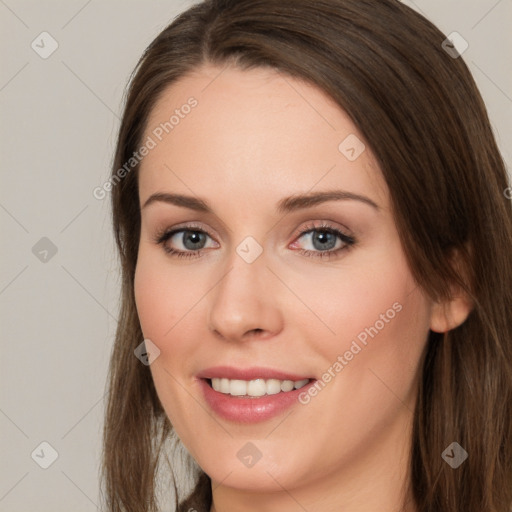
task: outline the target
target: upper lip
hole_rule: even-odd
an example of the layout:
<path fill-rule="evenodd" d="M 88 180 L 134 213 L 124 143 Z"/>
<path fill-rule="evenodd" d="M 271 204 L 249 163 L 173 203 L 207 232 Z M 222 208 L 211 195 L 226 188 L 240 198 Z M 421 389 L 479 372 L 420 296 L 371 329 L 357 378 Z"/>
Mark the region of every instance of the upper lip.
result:
<path fill-rule="evenodd" d="M 271 379 L 298 381 L 311 378 L 312 377 L 305 376 L 265 367 L 238 368 L 226 366 L 214 366 L 201 371 L 197 375 L 197 377 L 202 379 L 225 378 L 232 380 L 242 380 Z"/>

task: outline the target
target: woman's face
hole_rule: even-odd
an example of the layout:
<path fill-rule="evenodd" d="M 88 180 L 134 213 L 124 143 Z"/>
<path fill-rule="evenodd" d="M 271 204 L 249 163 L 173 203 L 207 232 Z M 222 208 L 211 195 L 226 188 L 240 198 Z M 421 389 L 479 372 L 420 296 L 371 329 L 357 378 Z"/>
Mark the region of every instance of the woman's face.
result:
<path fill-rule="evenodd" d="M 213 481 L 234 489 L 300 492 L 322 482 L 337 481 L 355 485 L 363 472 L 368 486 L 396 477 L 406 466 L 419 365 L 431 322 L 432 306 L 415 282 L 406 261 L 392 215 L 389 191 L 371 151 L 347 115 L 317 88 L 271 70 L 225 68 L 203 67 L 166 90 L 151 113 L 144 139 L 139 181 L 142 226 L 135 280 L 136 303 L 143 333 L 161 351 L 150 367 L 160 401 L 183 443 Z M 156 240 L 168 231 L 176 231 L 160 244 Z M 296 381 L 300 389 L 286 392 Z M 212 377 L 216 386 L 220 391 L 209 388 Z"/>

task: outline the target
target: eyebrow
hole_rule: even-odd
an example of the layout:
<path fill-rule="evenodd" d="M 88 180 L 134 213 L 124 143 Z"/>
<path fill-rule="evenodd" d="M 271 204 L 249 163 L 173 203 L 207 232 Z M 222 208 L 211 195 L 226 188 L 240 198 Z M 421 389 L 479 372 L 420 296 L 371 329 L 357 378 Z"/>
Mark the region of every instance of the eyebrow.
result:
<path fill-rule="evenodd" d="M 365 196 L 342 190 L 333 190 L 329 191 L 294 195 L 283 199 L 278 202 L 276 206 L 276 211 L 281 214 L 288 213 L 302 209 L 309 208 L 322 203 L 330 201 L 349 200 L 358 201 L 370 206 L 376 210 L 380 210 L 379 206 L 372 200 Z M 187 208 L 193 210 L 206 213 L 213 213 L 207 202 L 199 198 L 179 194 L 163 193 L 154 193 L 147 199 L 142 207 L 143 209 L 155 202 L 161 202 Z"/>

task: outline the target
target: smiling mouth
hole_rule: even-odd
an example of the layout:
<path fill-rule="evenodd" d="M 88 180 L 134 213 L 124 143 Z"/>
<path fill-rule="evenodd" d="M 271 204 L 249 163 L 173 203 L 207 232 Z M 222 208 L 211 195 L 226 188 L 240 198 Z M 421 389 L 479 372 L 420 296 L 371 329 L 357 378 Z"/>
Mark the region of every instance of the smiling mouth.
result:
<path fill-rule="evenodd" d="M 268 379 L 241 380 L 222 378 L 213 378 L 211 379 L 204 379 L 211 388 L 220 393 L 236 397 L 249 397 L 254 398 L 285 393 L 299 389 L 310 383 L 312 379 L 306 379 L 295 381 L 290 380 Z"/>

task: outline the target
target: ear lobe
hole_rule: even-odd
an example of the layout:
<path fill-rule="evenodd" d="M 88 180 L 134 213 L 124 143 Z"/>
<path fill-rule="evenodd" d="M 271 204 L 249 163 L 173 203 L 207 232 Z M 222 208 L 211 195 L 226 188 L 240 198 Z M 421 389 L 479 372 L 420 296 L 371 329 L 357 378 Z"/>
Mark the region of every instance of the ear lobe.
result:
<path fill-rule="evenodd" d="M 450 287 L 450 297 L 433 302 L 431 313 L 430 329 L 435 332 L 442 333 L 449 331 L 458 327 L 464 323 L 468 317 L 474 306 L 473 301 L 466 290 L 459 284 L 453 283 Z M 466 245 L 462 248 L 453 250 L 449 257 L 449 264 L 454 270 L 456 275 L 464 282 L 467 289 L 472 289 L 468 273 L 468 269 L 471 259 L 471 249 Z"/>
<path fill-rule="evenodd" d="M 442 302 L 435 302 L 432 307 L 430 329 L 435 332 L 442 333 L 452 330 L 464 323 L 473 308 L 473 303 L 465 296 L 460 295 Z"/>

